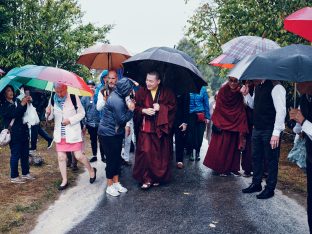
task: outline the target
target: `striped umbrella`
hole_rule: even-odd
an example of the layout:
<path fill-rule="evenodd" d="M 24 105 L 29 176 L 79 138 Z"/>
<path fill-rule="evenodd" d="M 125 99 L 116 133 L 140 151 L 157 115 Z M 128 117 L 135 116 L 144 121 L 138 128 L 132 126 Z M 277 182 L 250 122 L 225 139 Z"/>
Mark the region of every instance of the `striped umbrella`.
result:
<path fill-rule="evenodd" d="M 221 54 L 221 55 L 211 61 L 209 64 L 213 66 L 218 66 L 218 67 L 230 69 L 234 67 L 239 61 L 238 59 L 231 57 L 225 54 Z"/>
<path fill-rule="evenodd" d="M 64 84 L 68 86 L 68 92 L 71 94 L 75 94 L 79 96 L 92 96 L 92 90 L 88 86 L 83 79 L 74 73 L 58 68 L 45 66 L 27 65 L 22 67 L 13 69 L 8 72 L 0 81 L 0 91 L 4 88 L 6 84 L 14 84 L 14 86 L 18 86 L 25 85 L 29 86 L 43 90 L 53 91 L 53 83 L 59 83 Z"/>
<path fill-rule="evenodd" d="M 221 46 L 223 53 L 236 59 L 241 60 L 247 56 L 255 55 L 264 52 L 280 48 L 280 46 L 275 42 L 271 40 L 264 38 L 256 36 L 241 36 L 233 39 Z"/>

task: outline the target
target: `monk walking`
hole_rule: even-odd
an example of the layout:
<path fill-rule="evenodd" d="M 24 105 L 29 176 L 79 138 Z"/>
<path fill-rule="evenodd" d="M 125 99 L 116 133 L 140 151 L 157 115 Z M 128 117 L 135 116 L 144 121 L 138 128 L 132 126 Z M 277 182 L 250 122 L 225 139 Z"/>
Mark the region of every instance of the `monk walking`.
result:
<path fill-rule="evenodd" d="M 142 183 L 142 189 L 148 189 L 151 185 L 158 186 L 160 182 L 166 182 L 171 178 L 170 167 L 170 161 L 172 158 L 172 150 L 173 146 L 172 137 L 172 131 L 176 109 L 176 101 L 174 93 L 160 84 L 161 82 L 159 74 L 156 72 L 151 72 L 147 74 L 146 81 L 146 87 L 142 87 L 137 93 L 135 98 L 136 102 L 136 106 L 134 116 L 134 121 L 137 137 L 137 145 L 135 159 L 135 163 L 133 171 L 133 175 L 135 179 Z"/>

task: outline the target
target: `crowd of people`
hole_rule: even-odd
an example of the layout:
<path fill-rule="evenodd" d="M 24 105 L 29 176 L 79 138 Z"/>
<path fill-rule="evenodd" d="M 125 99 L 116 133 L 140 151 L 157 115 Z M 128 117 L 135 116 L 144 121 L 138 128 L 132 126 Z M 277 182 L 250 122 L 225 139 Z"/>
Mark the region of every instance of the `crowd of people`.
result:
<path fill-rule="evenodd" d="M 59 167 L 63 179 L 58 190 L 64 190 L 68 187 L 67 168 L 68 153 L 83 164 L 89 173 L 91 184 L 95 182 L 97 170 L 90 163 L 97 161 L 98 147 L 100 150 L 101 160 L 106 163 L 107 194 L 117 196 L 128 191 L 120 182 L 120 176 L 122 161 L 127 165 L 133 164 L 133 176 L 144 190 L 171 181 L 171 164 L 175 145 L 176 168 L 183 169 L 185 156 L 191 161 L 199 161 L 205 129 L 209 140 L 209 146 L 202 164 L 213 170 L 213 175 L 224 176 L 241 176 L 240 167 L 244 171 L 243 176 L 252 177 L 251 185 L 241 191 L 245 193 L 261 192 L 255 197 L 262 199 L 273 198 L 277 180 L 281 138 L 285 127 L 286 113 L 286 92 L 281 83 L 269 80 L 260 80 L 248 81 L 241 85 L 235 77 L 228 77 L 228 81 L 222 85 L 215 98 L 215 103 L 209 106 L 209 100 L 206 88 L 202 87 L 199 93 L 177 95 L 162 84 L 160 74 L 153 70 L 146 74 L 146 85 L 140 88 L 134 80 L 118 77 L 117 71 L 105 71 L 100 75 L 101 82 L 98 86 L 92 81 L 87 81 L 88 86 L 95 92 L 93 96 L 80 98 L 67 92 L 67 86 L 60 84 L 54 84 L 55 93 L 50 99 L 45 110 L 45 118 L 49 121 L 54 120 L 53 139 L 38 124 L 29 127 L 23 118 L 28 106 L 34 100 L 28 93 L 18 99 L 12 86 L 6 86 L 1 93 L 1 113 L 5 127 L 10 127 L 12 138 L 10 143 L 11 155 L 11 183 L 22 183 L 36 178 L 29 172 L 29 150 L 35 151 L 38 132 L 46 141 L 49 148 L 55 141 Z M 299 108 L 290 110 L 289 115 L 297 124 L 294 130 L 297 134 L 302 132 L 306 140 L 308 188 L 308 204 L 309 224 L 312 225 L 312 198 L 311 194 L 312 182 L 311 166 L 312 162 L 312 87 L 311 82 L 298 83 L 298 89 L 302 96 Z M 83 151 L 84 135 L 87 130 L 90 136 L 92 155 L 89 160 Z M 130 156 L 131 143 L 135 143 L 134 160 Z M 18 161 L 21 160 L 22 176 L 18 174 Z M 266 187 L 262 187 L 263 178 L 266 178 Z M 29 147 L 29 138 L 31 134 L 31 147 Z"/>

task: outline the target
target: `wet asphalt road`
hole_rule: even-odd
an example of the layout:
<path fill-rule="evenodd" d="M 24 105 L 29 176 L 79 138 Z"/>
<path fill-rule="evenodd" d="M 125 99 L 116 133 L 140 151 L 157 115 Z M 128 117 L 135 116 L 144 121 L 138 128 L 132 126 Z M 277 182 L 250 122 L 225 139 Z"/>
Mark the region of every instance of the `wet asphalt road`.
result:
<path fill-rule="evenodd" d="M 103 198 L 95 210 L 89 214 L 87 218 L 72 229 L 69 233 L 194 233 L 276 233 L 295 233 L 301 234 L 308 233 L 308 227 L 306 219 L 306 210 L 301 206 L 278 191 L 273 199 L 265 200 L 257 200 L 255 194 L 242 194 L 240 190 L 250 184 L 251 178 L 233 177 L 220 177 L 212 175 L 211 170 L 207 169 L 201 162 L 190 162 L 186 159 L 186 167 L 180 171 L 173 166 L 173 178 L 170 184 L 152 188 L 148 191 L 142 191 L 131 175 L 131 168 L 124 168 L 121 180 L 122 184 L 129 189 L 129 192 L 116 198 L 108 196 L 103 192 Z M 206 142 L 202 149 L 202 154 L 206 153 L 207 147 Z"/>

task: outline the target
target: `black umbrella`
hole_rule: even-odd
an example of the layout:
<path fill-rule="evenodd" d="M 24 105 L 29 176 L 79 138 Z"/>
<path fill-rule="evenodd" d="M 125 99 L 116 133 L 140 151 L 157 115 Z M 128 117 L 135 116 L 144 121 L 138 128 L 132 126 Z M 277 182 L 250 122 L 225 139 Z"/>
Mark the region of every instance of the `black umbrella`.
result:
<path fill-rule="evenodd" d="M 202 86 L 208 85 L 205 82 L 201 73 L 196 66 L 196 65 L 192 58 L 183 52 L 178 50 L 166 47 L 155 47 L 149 49 L 130 58 L 123 62 L 124 70 L 124 75 L 131 78 L 139 83 L 144 86 L 147 72 L 156 71 L 160 73 L 162 82 L 163 85 L 172 89 L 175 93 L 180 94 L 194 92 L 199 92 Z"/>
<path fill-rule="evenodd" d="M 277 80 L 281 80 L 293 82 L 299 82 L 312 81 L 312 46 L 295 44 L 253 56 L 247 57 L 241 61 L 232 69 L 228 75 L 229 76 L 237 78 L 240 80 L 253 80 L 258 79 Z"/>

